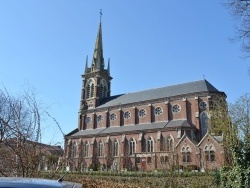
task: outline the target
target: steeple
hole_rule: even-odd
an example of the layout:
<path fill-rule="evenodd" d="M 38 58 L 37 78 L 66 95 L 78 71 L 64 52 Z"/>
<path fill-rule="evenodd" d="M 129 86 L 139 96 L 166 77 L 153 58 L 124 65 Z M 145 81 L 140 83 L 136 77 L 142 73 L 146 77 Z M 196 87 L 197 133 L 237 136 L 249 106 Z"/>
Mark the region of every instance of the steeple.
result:
<path fill-rule="evenodd" d="M 102 28 L 101 19 L 100 21 L 99 27 L 98 31 L 95 45 L 93 57 L 91 68 L 93 72 L 95 70 L 100 70 L 104 69 L 104 63 L 103 52 L 102 35 Z"/>
<path fill-rule="evenodd" d="M 111 93 L 111 82 L 112 78 L 110 75 L 110 60 L 108 60 L 108 65 L 105 69 L 103 53 L 102 32 L 102 24 L 101 19 L 102 13 L 100 10 L 100 21 L 96 39 L 91 67 L 88 67 L 88 55 L 86 58 L 85 68 L 84 73 L 82 76 L 82 88 L 81 92 L 80 109 L 80 113 L 84 113 L 84 110 L 91 109 L 95 108 L 101 104 L 101 100 L 104 98 L 109 97 Z"/>

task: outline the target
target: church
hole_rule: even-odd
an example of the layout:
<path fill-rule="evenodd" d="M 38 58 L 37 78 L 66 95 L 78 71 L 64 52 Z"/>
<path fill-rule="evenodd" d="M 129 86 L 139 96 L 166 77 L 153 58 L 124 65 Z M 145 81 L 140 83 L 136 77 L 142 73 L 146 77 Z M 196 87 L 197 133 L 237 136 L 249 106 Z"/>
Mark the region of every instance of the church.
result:
<path fill-rule="evenodd" d="M 135 170 L 140 171 L 163 170 L 209 170 L 220 168 L 224 163 L 224 148 L 222 142 L 222 136 L 218 136 L 208 133 L 208 124 L 209 110 L 213 102 L 214 98 L 218 96 L 226 98 L 225 93 L 218 90 L 210 83 L 206 80 L 201 80 L 131 93 L 111 96 L 111 86 L 110 63 L 105 67 L 103 54 L 102 31 L 102 24 L 100 20 L 92 61 L 90 68 L 88 65 L 88 60 L 86 60 L 85 70 L 82 76 L 82 84 L 80 106 L 78 117 L 78 127 L 73 130 L 65 136 L 65 155 L 66 165 L 69 170 L 76 170 L 82 171 L 90 169 L 99 170 Z"/>

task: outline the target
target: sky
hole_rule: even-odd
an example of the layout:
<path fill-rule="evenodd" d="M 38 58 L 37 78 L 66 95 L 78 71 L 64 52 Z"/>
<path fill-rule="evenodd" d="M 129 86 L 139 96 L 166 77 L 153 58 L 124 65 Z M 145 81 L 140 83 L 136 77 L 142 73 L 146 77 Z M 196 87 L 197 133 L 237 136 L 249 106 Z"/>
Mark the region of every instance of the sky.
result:
<path fill-rule="evenodd" d="M 104 55 L 106 65 L 110 57 L 110 71 L 113 78 L 111 85 L 111 95 L 114 95 L 139 91 L 206 79 L 219 90 L 226 93 L 228 102 L 232 103 L 242 95 L 250 92 L 250 75 L 248 71 L 250 59 L 245 59 L 240 47 L 240 43 L 232 43 L 230 39 L 234 37 L 236 21 L 224 4 L 227 0 L 207 1 L 194 0 L 190 1 L 183 0 L 179 1 L 161 0 L 156 1 L 144 0 L 123 0 L 117 1 L 105 0 L 24 0 L 0 0 L 0 88 L 5 87 L 10 93 L 17 94 L 22 91 L 23 87 L 33 87 L 37 98 L 48 110 L 51 116 L 56 119 L 65 135 L 77 127 L 82 80 L 81 76 L 84 71 L 87 55 L 91 64 L 100 18 L 100 9 L 102 9 L 102 27 Z M 42 124 L 42 142 L 63 145 L 63 136 L 55 122 L 45 118 Z"/>

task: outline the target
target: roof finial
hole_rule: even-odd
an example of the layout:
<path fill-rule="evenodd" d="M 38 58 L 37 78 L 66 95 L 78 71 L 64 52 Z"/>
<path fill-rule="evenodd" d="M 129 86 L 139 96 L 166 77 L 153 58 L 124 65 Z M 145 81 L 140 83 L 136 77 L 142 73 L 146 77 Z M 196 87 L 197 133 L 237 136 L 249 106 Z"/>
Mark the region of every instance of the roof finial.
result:
<path fill-rule="evenodd" d="M 102 10 L 101 8 L 99 14 L 100 12 L 100 20 L 101 22 L 102 14 Z"/>

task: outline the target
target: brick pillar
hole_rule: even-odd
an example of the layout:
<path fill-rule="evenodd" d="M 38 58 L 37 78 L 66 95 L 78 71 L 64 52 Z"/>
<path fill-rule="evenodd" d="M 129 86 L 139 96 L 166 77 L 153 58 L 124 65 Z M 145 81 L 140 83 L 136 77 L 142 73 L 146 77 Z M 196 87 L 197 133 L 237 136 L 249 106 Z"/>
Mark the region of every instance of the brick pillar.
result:
<path fill-rule="evenodd" d="M 125 159 L 127 155 L 128 150 L 127 152 L 126 149 L 126 136 L 124 133 L 122 136 L 120 147 L 120 151 L 121 161 L 120 159 L 121 164 L 121 168 L 126 168 L 126 164 Z"/>
<path fill-rule="evenodd" d="M 195 123 L 193 124 L 195 124 L 197 129 L 200 130 L 200 123 L 199 114 L 200 116 L 199 107 L 199 97 L 197 96 L 195 96 L 195 100 L 194 104 L 195 108 Z"/>
<path fill-rule="evenodd" d="M 165 110 L 166 120 L 169 121 L 170 121 L 169 110 L 170 110 L 169 107 L 170 106 L 169 103 L 168 99 L 165 103 L 165 107 L 164 112 Z"/>
<path fill-rule="evenodd" d="M 91 157 L 91 159 L 94 155 L 94 142 L 91 141 L 89 148 L 89 157 Z"/>
<path fill-rule="evenodd" d="M 142 147 L 143 137 L 143 133 L 139 133 L 138 138 L 138 142 L 136 144 L 136 152 L 142 152 Z"/>
<path fill-rule="evenodd" d="M 158 131 L 157 135 L 156 144 L 155 151 L 160 151 L 161 139 L 161 135 L 162 137 L 161 131 Z"/>
<path fill-rule="evenodd" d="M 187 119 L 188 116 L 187 111 L 187 98 L 183 98 L 183 104 L 184 102 L 183 106 L 186 108 L 182 110 L 186 110 L 185 111 L 184 113 L 185 117 L 184 119 Z"/>

